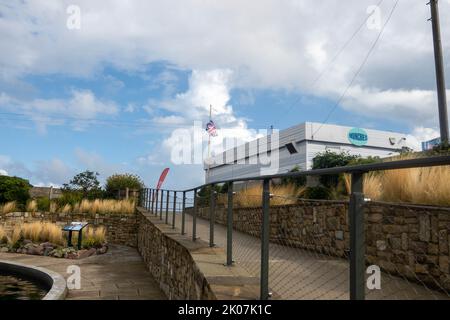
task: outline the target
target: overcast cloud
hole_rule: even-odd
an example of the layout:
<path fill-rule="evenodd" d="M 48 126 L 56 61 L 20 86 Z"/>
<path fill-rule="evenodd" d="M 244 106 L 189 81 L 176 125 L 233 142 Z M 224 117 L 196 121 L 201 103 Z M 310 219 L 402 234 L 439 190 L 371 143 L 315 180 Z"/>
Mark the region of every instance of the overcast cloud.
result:
<path fill-rule="evenodd" d="M 347 86 L 379 33 L 365 26 L 330 67 L 336 53 L 368 16 L 367 8 L 380 0 L 332 0 L 311 2 L 306 0 L 210 1 L 201 0 L 135 1 L 112 0 L 106 1 L 73 0 L 8 1 L 0 0 L 0 83 L 5 88 L 13 88 L 28 75 L 64 75 L 85 78 L 100 74 L 106 66 L 129 71 L 144 70 L 147 64 L 157 61 L 166 61 L 177 67 L 193 71 L 186 91 L 174 95 L 173 76 L 169 71 L 160 81 L 167 83 L 167 99 L 150 103 L 147 107 L 152 120 L 162 124 L 180 124 L 207 117 L 209 104 L 213 102 L 217 117 L 223 125 L 236 130 L 238 136 L 245 140 L 255 137 L 248 131 L 245 119 L 236 117 L 229 102 L 231 89 L 278 89 L 337 100 Z M 437 119 L 433 51 L 429 8 L 424 1 L 401 0 L 379 43 L 341 104 L 342 108 L 372 118 L 406 123 L 417 140 L 437 134 Z M 67 101 L 26 99 L 16 92 L 0 88 L 0 108 L 11 107 L 28 112 L 30 119 L 58 111 L 70 115 L 95 118 L 98 114 L 116 115 L 120 107 L 111 102 L 98 100 L 92 92 L 75 90 Z M 81 30 L 70 30 L 66 27 L 67 7 L 73 3 L 81 8 Z M 450 35 L 450 1 L 440 1 L 443 35 Z M 381 25 L 385 22 L 394 4 L 395 0 L 384 0 L 381 4 Z M 447 84 L 450 72 L 450 37 L 444 36 L 443 43 L 446 60 Z M 166 115 L 153 116 L 154 109 L 165 110 Z M 133 113 L 135 106 L 125 105 L 122 109 Z M 140 160 L 156 161 L 153 156 L 143 156 Z M 160 148 L 171 142 L 169 133 Z M 318 82 L 314 81 L 325 68 L 326 72 Z M 82 130 L 83 126 L 72 123 L 73 129 Z M 74 103 L 85 107 L 76 110 Z"/>

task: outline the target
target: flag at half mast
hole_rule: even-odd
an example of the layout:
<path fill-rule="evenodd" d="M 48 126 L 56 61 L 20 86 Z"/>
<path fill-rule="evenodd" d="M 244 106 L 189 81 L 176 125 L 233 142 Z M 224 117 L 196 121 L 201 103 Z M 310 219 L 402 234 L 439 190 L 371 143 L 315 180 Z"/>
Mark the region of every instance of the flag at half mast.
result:
<path fill-rule="evenodd" d="M 214 137 L 217 136 L 217 129 L 215 123 L 211 120 L 207 123 L 206 127 L 206 131 L 207 131 L 209 135 Z"/>

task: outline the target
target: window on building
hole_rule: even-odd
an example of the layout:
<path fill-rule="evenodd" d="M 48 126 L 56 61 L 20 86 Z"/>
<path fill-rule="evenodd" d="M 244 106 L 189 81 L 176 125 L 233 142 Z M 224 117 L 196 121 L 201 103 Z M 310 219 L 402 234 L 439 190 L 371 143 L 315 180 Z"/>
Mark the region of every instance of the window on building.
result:
<path fill-rule="evenodd" d="M 289 143 L 285 145 L 287 146 L 286 147 L 288 151 L 290 154 L 294 154 L 298 153 L 298 152 L 293 143 Z"/>

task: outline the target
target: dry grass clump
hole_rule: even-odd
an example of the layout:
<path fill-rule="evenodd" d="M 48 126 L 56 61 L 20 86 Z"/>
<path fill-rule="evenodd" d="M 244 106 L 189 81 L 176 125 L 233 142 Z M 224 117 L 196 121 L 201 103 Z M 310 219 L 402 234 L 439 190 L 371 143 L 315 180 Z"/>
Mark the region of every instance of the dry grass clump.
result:
<path fill-rule="evenodd" d="M 4 228 L 0 225 L 0 243 L 8 243 L 12 246 L 16 245 L 21 239 L 31 240 L 32 242 L 37 244 L 45 242 L 49 242 L 61 246 L 65 246 L 66 242 L 64 233 L 58 225 L 50 222 L 34 222 L 30 223 L 23 223 L 25 224 L 15 226 L 11 233 L 9 235 Z M 102 226 L 95 228 L 89 226 L 86 231 L 83 232 L 83 246 L 88 248 L 95 247 L 101 247 L 106 241 L 106 229 Z M 76 244 L 78 237 L 78 233 L 74 233 L 72 241 Z"/>
<path fill-rule="evenodd" d="M 0 244 L 7 243 L 9 240 L 6 232 L 3 226 L 0 225 Z"/>
<path fill-rule="evenodd" d="M 405 202 L 420 204 L 439 205 L 446 206 L 450 205 L 450 166 L 440 166 L 442 167 L 419 168 L 406 169 L 391 171 L 387 171 L 383 173 L 381 182 L 383 186 L 382 200 L 386 201 Z"/>
<path fill-rule="evenodd" d="M 36 200 L 32 200 L 28 202 L 26 207 L 26 211 L 29 212 L 33 212 L 33 213 L 37 211 L 38 209 L 38 205 Z"/>
<path fill-rule="evenodd" d="M 63 233 L 60 227 L 55 224 L 47 222 L 41 223 L 43 222 L 35 222 L 31 223 L 25 223 L 19 227 L 22 235 L 24 239 L 28 239 L 36 243 L 43 242 L 49 242 L 61 245 L 65 244 L 64 243 Z"/>
<path fill-rule="evenodd" d="M 61 209 L 60 208 L 61 213 L 68 214 L 72 212 L 72 206 L 69 204 L 64 205 Z"/>
<path fill-rule="evenodd" d="M 100 246 L 106 242 L 106 229 L 102 226 L 96 228 L 90 227 L 89 226 L 86 232 L 83 236 L 83 246 L 86 247 L 93 247 Z"/>
<path fill-rule="evenodd" d="M 15 244 L 21 239 L 22 235 L 22 231 L 20 226 L 15 226 L 12 233 L 10 239 L 9 237 L 10 244 L 14 245 Z"/>
<path fill-rule="evenodd" d="M 3 214 L 5 214 L 17 211 L 17 205 L 15 201 L 10 201 L 12 202 L 8 202 L 1 206 L 0 207 L 0 212 Z"/>
<path fill-rule="evenodd" d="M 52 213 L 56 213 L 58 210 L 58 206 L 56 202 L 51 202 L 49 208 L 49 212 Z"/>
<path fill-rule="evenodd" d="M 382 183 L 380 178 L 379 173 L 368 173 L 364 175 L 364 179 L 363 183 L 364 187 L 364 195 L 368 198 L 375 200 L 380 200 L 382 195 Z M 344 179 L 345 189 L 348 196 L 351 191 L 351 174 L 344 174 Z"/>
<path fill-rule="evenodd" d="M 112 214 L 133 214 L 135 211 L 135 202 L 128 200 L 101 200 L 97 199 L 92 201 L 88 200 L 83 200 L 79 203 L 75 204 L 72 211 L 79 213 L 87 213 L 94 214 L 98 213 L 105 214 L 111 213 Z"/>
<path fill-rule="evenodd" d="M 439 167 L 417 168 L 394 170 L 390 170 L 378 173 L 366 174 L 364 181 L 364 193 L 373 200 L 392 202 L 409 203 L 428 205 L 433 205 L 450 206 L 450 166 L 441 166 Z M 350 192 L 350 176 L 345 177 L 347 192 Z"/>
<path fill-rule="evenodd" d="M 284 205 L 293 204 L 297 203 L 299 198 L 305 193 L 307 187 L 298 187 L 293 184 L 287 185 L 272 185 L 270 189 L 270 193 L 274 196 L 270 199 L 270 205 Z M 233 198 L 236 207 L 258 207 L 262 206 L 262 194 L 263 190 L 262 185 L 256 185 L 241 190 L 237 192 Z M 218 203 L 227 206 L 227 194 L 220 194 L 218 198 Z"/>

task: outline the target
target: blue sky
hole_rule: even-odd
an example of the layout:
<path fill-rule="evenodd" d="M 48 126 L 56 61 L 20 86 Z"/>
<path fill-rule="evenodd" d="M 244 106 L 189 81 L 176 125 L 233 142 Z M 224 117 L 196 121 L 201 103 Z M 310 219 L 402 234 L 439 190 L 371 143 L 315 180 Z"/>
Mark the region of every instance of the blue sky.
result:
<path fill-rule="evenodd" d="M 405 132 L 416 143 L 437 136 L 437 127 L 434 69 L 430 25 L 426 22 L 430 9 L 422 4 L 400 3 L 370 59 L 336 109 L 335 105 L 380 31 L 364 26 L 335 60 L 335 55 L 368 16 L 367 11 L 372 1 L 352 1 L 354 11 L 344 10 L 340 1 L 328 0 L 313 9 L 301 0 L 280 4 L 271 0 L 242 4 L 236 1 L 196 4 L 186 2 L 173 11 L 170 3 L 107 1 L 102 4 L 85 1 L 37 2 L 29 1 L 13 3 L 0 0 L 0 124 L 0 173 L 24 177 L 36 185 L 61 185 L 77 173 L 86 169 L 100 172 L 102 180 L 112 173 L 129 172 L 139 174 L 147 185 L 155 185 L 162 168 L 171 167 L 166 186 L 170 188 L 189 187 L 204 180 L 200 165 L 174 165 L 170 159 L 174 130 L 191 126 L 194 121 L 207 122 L 209 104 L 213 104 L 215 120 L 221 129 L 234 129 L 239 139 L 246 140 L 255 137 L 250 129 L 266 129 L 271 125 L 281 129 L 306 121 L 322 122 L 334 108 L 328 123 Z M 67 22 L 72 15 L 66 10 L 72 3 L 80 8 L 81 29 L 68 29 Z M 450 32 L 450 2 L 441 2 L 443 34 Z M 395 2 L 386 0 L 380 8 L 380 18 L 383 23 Z M 450 44 L 444 39 L 447 79 L 449 74 Z M 323 76 L 317 84 L 313 82 L 321 72 Z M 318 24 L 318 19 L 328 22 Z"/>

